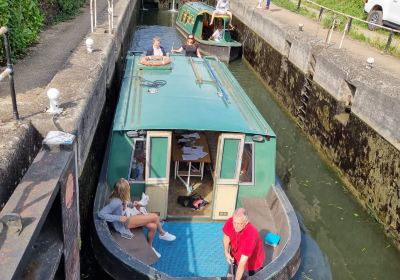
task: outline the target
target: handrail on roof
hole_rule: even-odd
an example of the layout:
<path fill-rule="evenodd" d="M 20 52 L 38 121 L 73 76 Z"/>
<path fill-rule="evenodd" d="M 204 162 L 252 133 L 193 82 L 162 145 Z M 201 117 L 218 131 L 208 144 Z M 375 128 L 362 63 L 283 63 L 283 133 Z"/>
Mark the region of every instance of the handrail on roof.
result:
<path fill-rule="evenodd" d="M 221 92 L 223 101 L 226 105 L 231 104 L 227 93 L 225 89 L 214 70 L 207 60 L 208 59 L 204 59 L 204 64 L 205 62 L 206 67 L 210 74 L 212 78 L 216 81 L 217 85 Z M 211 57 L 213 58 L 217 61 L 220 61 L 215 57 Z"/>

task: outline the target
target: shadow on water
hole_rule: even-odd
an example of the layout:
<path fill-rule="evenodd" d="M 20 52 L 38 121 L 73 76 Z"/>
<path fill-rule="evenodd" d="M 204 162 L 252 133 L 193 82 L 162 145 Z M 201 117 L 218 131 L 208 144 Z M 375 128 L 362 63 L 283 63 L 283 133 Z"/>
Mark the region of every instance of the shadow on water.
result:
<path fill-rule="evenodd" d="M 237 61 L 230 64 L 229 68 L 267 121 L 271 125 L 278 137 L 278 165 L 284 165 L 283 176 L 285 190 L 297 213 L 301 227 L 302 237 L 301 248 L 302 262 L 299 270 L 294 279 L 321 279 L 325 280 L 334 279 L 399 279 L 400 271 L 400 253 L 390 245 L 390 241 L 385 237 L 381 228 L 357 203 L 348 192 L 340 178 L 321 158 L 300 130 L 279 106 L 249 66 L 244 61 Z M 162 44 L 167 52 L 173 47 L 178 49 L 183 39 L 173 26 L 177 14 L 166 11 L 155 11 L 150 10 L 141 12 L 140 22 L 131 45 L 130 50 L 144 51 L 151 46 L 153 36 L 161 36 Z"/>

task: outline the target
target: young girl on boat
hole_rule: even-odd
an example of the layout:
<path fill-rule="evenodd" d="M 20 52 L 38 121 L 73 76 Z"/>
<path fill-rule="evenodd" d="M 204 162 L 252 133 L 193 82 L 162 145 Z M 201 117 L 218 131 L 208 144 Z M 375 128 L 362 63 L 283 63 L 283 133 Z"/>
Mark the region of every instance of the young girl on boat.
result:
<path fill-rule="evenodd" d="M 163 229 L 158 215 L 153 213 L 145 214 L 140 214 L 128 217 L 122 214 L 127 207 L 133 207 L 140 208 L 142 205 L 137 201 L 132 202 L 130 198 L 130 187 L 129 182 L 125 179 L 122 178 L 117 180 L 114 186 L 114 189 L 111 194 L 109 203 L 100 210 L 98 214 L 99 218 L 100 218 L 112 223 L 115 230 L 120 233 L 123 238 L 132 239 L 133 235 L 130 229 L 144 226 L 148 229 L 147 240 L 150 245 L 157 256 L 162 257 L 152 246 L 155 233 L 157 230 L 159 233 L 159 238 L 166 241 L 172 241 L 177 238 Z"/>

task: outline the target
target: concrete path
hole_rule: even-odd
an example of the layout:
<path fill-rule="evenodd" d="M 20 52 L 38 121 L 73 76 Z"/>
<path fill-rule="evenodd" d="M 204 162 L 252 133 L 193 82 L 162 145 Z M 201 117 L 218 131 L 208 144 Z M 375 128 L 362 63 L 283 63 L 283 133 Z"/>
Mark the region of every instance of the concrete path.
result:
<path fill-rule="evenodd" d="M 320 39 L 322 43 L 325 42 L 329 29 L 324 29 L 315 21 L 311 19 L 287 10 L 273 4 L 273 0 L 269 10 L 261 9 L 257 9 L 258 0 L 248 0 L 255 8 L 255 12 L 259 12 L 264 13 L 275 20 L 281 23 L 297 27 L 300 23 L 304 25 L 304 32 L 305 32 Z M 369 57 L 374 57 L 376 66 L 387 71 L 386 72 L 391 73 L 396 76 L 399 76 L 400 72 L 400 59 L 394 57 L 386 54 L 379 50 L 369 46 L 366 43 L 354 40 L 347 36 L 346 36 L 344 40 L 342 48 L 344 48 L 353 54 L 352 55 L 364 62 Z M 329 48 L 339 48 L 340 43 L 342 36 L 342 32 L 334 32 L 332 36 Z"/>
<path fill-rule="evenodd" d="M 14 78 L 17 95 L 17 104 L 21 99 L 25 102 L 23 95 L 30 91 L 40 88 L 44 89 L 58 71 L 66 66 L 64 65 L 73 51 L 81 42 L 90 29 L 90 9 L 88 4 L 81 9 L 81 13 L 76 18 L 50 27 L 41 33 L 38 44 L 30 48 L 26 57 L 16 62 L 14 66 Z M 6 106 L 10 106 L 10 114 L 5 115 L 0 113 L 0 123 L 9 120 L 12 116 L 12 111 L 10 98 L 9 81 L 6 79 L 0 83 L 0 105 Z M 105 15 L 107 5 L 107 1 L 98 1 L 98 20 Z"/>

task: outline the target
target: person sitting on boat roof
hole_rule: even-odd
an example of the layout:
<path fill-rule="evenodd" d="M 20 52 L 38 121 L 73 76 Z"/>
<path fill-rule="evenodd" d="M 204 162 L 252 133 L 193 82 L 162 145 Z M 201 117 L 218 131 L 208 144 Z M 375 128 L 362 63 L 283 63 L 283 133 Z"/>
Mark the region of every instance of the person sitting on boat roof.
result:
<path fill-rule="evenodd" d="M 152 247 L 155 231 L 159 231 L 159 238 L 166 241 L 172 241 L 177 238 L 164 230 L 160 222 L 159 216 L 153 213 L 143 214 L 138 210 L 138 215 L 128 217 L 123 215 L 123 211 L 128 207 L 134 207 L 139 210 L 141 206 L 138 201 L 131 202 L 130 195 L 130 187 L 129 182 L 125 179 L 121 178 L 115 183 L 114 188 L 111 194 L 109 203 L 98 212 L 98 217 L 109 222 L 111 222 L 115 230 L 120 233 L 122 237 L 130 239 L 134 236 L 130 229 L 144 226 L 148 229 L 147 240 L 158 258 L 162 256 Z"/>
<path fill-rule="evenodd" d="M 147 49 L 146 56 L 158 56 L 158 57 L 162 56 L 166 56 L 166 53 L 164 49 L 161 45 L 161 38 L 157 36 L 153 38 L 153 43 L 151 47 Z"/>
<path fill-rule="evenodd" d="M 184 49 L 185 51 L 185 55 L 189 57 L 197 57 L 201 58 L 200 50 L 194 38 L 193 34 L 189 34 L 187 38 L 186 44 L 184 44 L 178 49 L 171 49 L 171 51 L 172 53 L 177 52 L 182 52 Z"/>
<path fill-rule="evenodd" d="M 243 208 L 238 208 L 234 213 L 233 217 L 227 220 L 222 230 L 224 234 L 223 241 L 224 251 L 227 262 L 234 269 L 228 275 L 228 277 L 232 277 L 231 273 L 235 274 L 235 280 L 240 280 L 244 276 L 251 276 L 262 269 L 265 258 L 264 246 L 257 229 L 249 221 L 246 210 Z"/>
<path fill-rule="evenodd" d="M 229 11 L 229 0 L 218 0 L 217 3 L 215 10 L 213 11 L 210 23 L 210 25 L 212 25 L 214 21 L 214 19 L 216 15 L 228 15 L 230 19 L 229 22 L 229 26 L 231 26 L 232 16 L 232 12 Z"/>
<path fill-rule="evenodd" d="M 145 56 L 141 58 L 140 63 L 144 65 L 153 66 L 158 66 L 168 64 L 171 62 L 169 57 L 166 56 L 166 53 L 164 49 L 161 45 L 161 41 L 160 37 L 157 36 L 153 38 L 153 42 L 152 46 L 148 49 Z"/>

